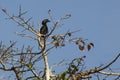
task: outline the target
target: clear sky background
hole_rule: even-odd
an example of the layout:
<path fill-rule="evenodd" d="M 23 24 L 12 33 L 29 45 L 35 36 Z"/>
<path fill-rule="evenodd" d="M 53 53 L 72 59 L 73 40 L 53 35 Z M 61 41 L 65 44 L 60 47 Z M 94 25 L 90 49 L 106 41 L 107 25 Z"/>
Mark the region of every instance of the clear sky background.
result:
<path fill-rule="evenodd" d="M 51 65 L 60 61 L 64 59 L 69 61 L 77 57 L 82 57 L 80 56 L 86 55 L 87 56 L 86 63 L 85 63 L 87 68 L 92 68 L 100 65 L 101 64 L 105 64 L 111 61 L 120 51 L 120 4 L 120 0 L 0 0 L 0 7 L 7 9 L 10 14 L 17 14 L 18 12 L 19 5 L 21 5 L 24 11 L 28 11 L 27 15 L 24 16 L 29 17 L 33 17 L 32 22 L 33 20 L 36 27 L 39 20 L 40 22 L 45 18 L 49 18 L 47 11 L 51 9 L 54 19 L 60 18 L 61 17 L 67 14 L 71 14 L 72 16 L 71 18 L 67 20 L 62 22 L 64 25 L 56 31 L 56 34 L 59 33 L 63 32 L 64 33 L 68 31 L 69 30 L 76 30 L 81 29 L 81 31 L 73 35 L 75 35 L 81 37 L 84 39 L 88 39 L 88 42 L 92 42 L 96 45 L 95 46 L 90 52 L 86 51 L 84 53 L 80 51 L 79 50 L 75 44 L 73 44 L 69 45 L 64 48 L 56 49 L 50 52 L 49 57 L 48 55 L 50 64 Z M 13 33 L 16 31 L 18 31 L 22 29 L 15 23 L 9 20 L 5 20 L 6 16 L 1 11 L 0 13 L 0 41 L 4 41 L 2 42 L 8 45 L 8 44 L 10 40 L 18 41 L 17 45 L 21 48 L 24 43 L 27 47 L 27 45 L 37 46 L 37 43 L 28 39 L 29 38 L 23 38 Z M 118 59 L 118 61 L 111 67 L 114 69 L 119 68 L 118 72 L 120 72 L 120 59 Z M 58 72 L 60 72 L 63 70 L 61 69 L 62 70 Z"/>

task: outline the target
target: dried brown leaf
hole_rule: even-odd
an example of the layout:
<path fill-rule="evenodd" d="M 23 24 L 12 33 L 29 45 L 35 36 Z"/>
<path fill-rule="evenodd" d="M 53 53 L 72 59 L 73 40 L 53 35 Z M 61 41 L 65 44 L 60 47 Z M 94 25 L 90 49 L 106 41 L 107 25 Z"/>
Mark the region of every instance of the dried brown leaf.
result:
<path fill-rule="evenodd" d="M 91 47 L 91 45 L 89 43 L 87 46 L 88 51 L 90 51 Z"/>
<path fill-rule="evenodd" d="M 65 45 L 66 44 L 62 44 L 60 45 L 64 47 Z"/>
<path fill-rule="evenodd" d="M 57 37 L 56 36 L 52 36 L 53 41 L 54 40 L 57 40 Z"/>
<path fill-rule="evenodd" d="M 57 48 L 59 45 L 59 43 L 57 42 L 53 45 Z"/>
<path fill-rule="evenodd" d="M 90 44 L 93 48 L 94 46 L 94 44 L 93 43 L 89 43 L 89 46 Z"/>
<path fill-rule="evenodd" d="M 68 35 L 69 36 L 73 35 L 69 32 Z"/>
<path fill-rule="evenodd" d="M 75 43 L 77 46 L 79 43 L 78 39 Z"/>
<path fill-rule="evenodd" d="M 79 45 L 79 49 L 82 51 L 84 51 L 84 46 Z"/>
<path fill-rule="evenodd" d="M 64 37 L 62 36 L 59 37 L 61 38 L 59 39 L 64 40 Z"/>

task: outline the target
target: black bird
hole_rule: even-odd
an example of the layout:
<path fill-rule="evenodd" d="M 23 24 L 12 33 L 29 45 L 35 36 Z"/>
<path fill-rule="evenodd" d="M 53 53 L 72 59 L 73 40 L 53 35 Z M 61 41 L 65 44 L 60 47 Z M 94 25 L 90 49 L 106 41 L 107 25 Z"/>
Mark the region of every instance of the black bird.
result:
<path fill-rule="evenodd" d="M 45 36 L 48 32 L 48 30 L 47 23 L 51 21 L 47 19 L 44 19 L 42 22 L 42 26 L 40 30 L 40 33 L 44 35 Z"/>

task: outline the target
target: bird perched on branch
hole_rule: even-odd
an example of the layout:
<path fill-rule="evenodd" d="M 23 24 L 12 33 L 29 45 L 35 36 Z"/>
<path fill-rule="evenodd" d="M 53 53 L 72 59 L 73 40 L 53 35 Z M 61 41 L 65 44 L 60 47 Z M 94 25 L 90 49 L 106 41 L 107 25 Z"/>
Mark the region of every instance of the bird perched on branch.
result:
<path fill-rule="evenodd" d="M 41 33 L 44 37 L 48 32 L 48 30 L 47 23 L 51 21 L 47 19 L 44 19 L 42 22 L 42 27 L 40 29 L 40 35 Z"/>
<path fill-rule="evenodd" d="M 38 43 L 41 48 L 44 48 L 45 46 L 46 35 L 48 34 L 48 30 L 47 23 L 51 21 L 47 19 L 44 19 L 42 22 L 42 27 L 40 29 L 40 34 L 41 34 L 38 38 Z"/>

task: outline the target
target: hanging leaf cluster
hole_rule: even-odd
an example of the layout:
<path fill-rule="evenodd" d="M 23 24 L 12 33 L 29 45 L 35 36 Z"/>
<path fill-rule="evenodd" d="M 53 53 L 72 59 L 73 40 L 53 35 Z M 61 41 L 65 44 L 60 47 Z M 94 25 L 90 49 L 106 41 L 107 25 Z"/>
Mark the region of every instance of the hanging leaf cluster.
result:
<path fill-rule="evenodd" d="M 53 35 L 51 38 L 53 43 L 55 47 L 56 48 L 60 47 L 64 47 L 65 46 L 65 42 L 75 42 L 75 43 L 78 47 L 80 51 L 84 52 L 84 51 L 86 48 L 89 52 L 93 46 L 94 48 L 94 44 L 92 43 L 87 43 L 86 40 L 81 39 L 83 38 L 71 38 L 73 33 L 73 32 L 67 32 L 66 34 L 62 35 Z M 77 31 L 73 31 L 75 32 Z"/>
<path fill-rule="evenodd" d="M 60 46 L 63 47 L 65 46 L 66 38 L 67 37 L 71 37 L 72 33 L 69 32 L 64 35 L 54 35 L 51 37 L 53 41 L 55 48 L 60 47 Z"/>
<path fill-rule="evenodd" d="M 83 51 L 85 50 L 86 47 L 89 52 L 93 46 L 94 48 L 94 44 L 92 43 L 88 43 L 84 41 L 86 40 L 84 40 L 80 38 L 81 39 L 76 40 L 75 43 L 78 47 L 80 51 L 84 52 Z"/>

